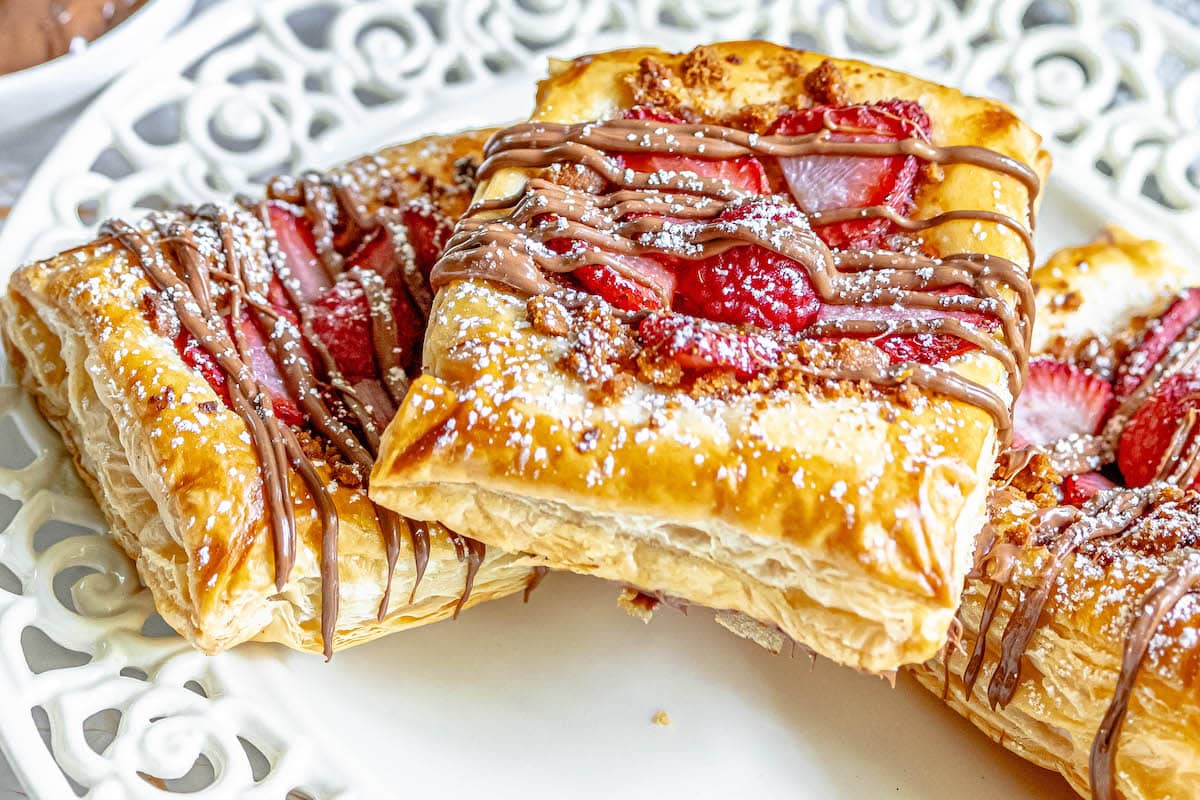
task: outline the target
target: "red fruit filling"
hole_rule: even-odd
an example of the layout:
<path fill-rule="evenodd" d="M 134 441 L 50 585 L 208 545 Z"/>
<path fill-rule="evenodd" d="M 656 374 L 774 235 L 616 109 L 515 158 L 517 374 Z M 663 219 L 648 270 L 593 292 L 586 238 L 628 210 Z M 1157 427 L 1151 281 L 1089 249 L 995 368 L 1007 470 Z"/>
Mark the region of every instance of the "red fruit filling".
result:
<path fill-rule="evenodd" d="M 618 308 L 629 311 L 665 308 L 670 305 L 675 289 L 677 278 L 673 271 L 656 260 L 648 257 L 623 256 L 619 258 L 628 269 L 636 270 L 640 280 L 636 280 L 620 273 L 609 265 L 590 265 L 576 270 L 573 274 L 584 289 L 601 297 Z"/>
<path fill-rule="evenodd" d="M 580 286 L 626 311 L 673 310 L 717 322 L 802 334 L 813 322 L 852 318 L 901 320 L 952 317 L 992 332 L 997 326 L 994 319 L 976 314 L 892 307 L 822 305 L 803 266 L 769 249 L 752 244 L 739 246 L 702 260 L 653 255 L 616 258 L 642 278 L 637 280 L 607 265 L 582 267 L 573 273 Z M 911 211 L 921 168 L 916 156 L 866 156 L 824 155 L 782 159 L 779 165 L 797 207 L 818 217 L 808 221 L 777 196 L 768 201 L 752 198 L 770 192 L 770 184 L 758 158 L 746 157 L 721 161 L 659 153 L 615 153 L 624 166 L 643 172 L 692 172 L 700 176 L 723 178 L 752 197 L 725 210 L 721 223 L 756 225 L 785 219 L 799 226 L 811 222 L 827 244 L 837 248 L 879 248 L 896 229 L 887 219 L 867 219 L 821 225 L 818 212 L 883 205 L 905 215 Z M 917 102 L 894 100 L 876 103 L 841 107 L 821 106 L 784 112 L 771 127 L 770 134 L 801 135 L 826 129 L 833 142 L 885 143 L 910 138 L 929 139 L 931 120 Z M 895 335 L 872 337 L 894 362 L 936 363 L 975 349 L 971 343 L 949 334 Z M 625 113 L 627 118 L 682 124 L 680 117 L 641 105 Z M 563 239 L 548 243 L 559 252 L 589 246 Z M 962 294 L 962 287 L 932 291 L 936 294 Z M 697 368 L 695 358 L 686 367 Z"/>
<path fill-rule="evenodd" d="M 1109 383 L 1098 376 L 1075 366 L 1049 358 L 1037 358 L 1030 361 L 1027 380 L 1014 406 L 1014 446 L 1047 445 L 1075 434 L 1091 434 L 1099 432 L 1112 406 L 1112 389 Z"/>
<path fill-rule="evenodd" d="M 1183 291 L 1162 316 L 1149 325 L 1139 345 L 1126 357 L 1118 371 L 1115 381 L 1117 398 L 1123 400 L 1134 392 L 1154 367 L 1166 354 L 1188 327 L 1200 318 L 1200 288 L 1192 288 Z"/>
<path fill-rule="evenodd" d="M 312 311 L 313 332 L 328 350 L 339 372 L 351 383 L 361 398 L 376 398 L 369 404 L 382 411 L 393 408 L 379 380 L 368 297 L 357 280 L 347 278 L 332 283 L 318 257 L 310 225 L 278 203 L 270 203 L 267 209 L 281 260 L 279 279 L 272 282 L 267 298 L 277 314 L 296 323 L 298 317 L 280 280 Z M 379 274 L 391 295 L 393 320 L 397 330 L 398 358 L 406 369 L 414 366 L 424 326 L 405 289 L 401 265 L 388 227 L 380 226 L 369 232 L 345 262 L 345 270 L 358 268 Z M 246 311 L 237 326 L 245 342 L 247 361 L 259 382 L 267 388 L 275 415 L 290 425 L 303 425 L 305 420 L 297 404 L 290 397 L 261 329 Z M 226 404 L 230 403 L 226 374 L 213 356 L 185 331 L 175 336 L 175 344 L 184 362 L 199 372 Z M 424 256 L 431 266 L 436 257 L 423 251 L 445 241 L 437 224 L 425 224 L 432 217 L 414 208 L 405 210 L 406 219 L 418 220 L 409 225 L 419 262 Z"/>
<path fill-rule="evenodd" d="M 897 324 L 915 320 L 952 318 L 989 332 L 998 329 L 998 322 L 993 318 L 969 312 L 935 308 L 903 307 L 896 305 L 869 305 L 857 306 L 828 304 L 821 307 L 817 322 L 832 323 L 842 320 L 882 321 Z M 949 358 L 975 350 L 975 345 L 951 334 L 924 333 L 920 334 L 894 334 L 872 337 L 872 341 L 887 354 L 893 363 L 913 362 L 932 365 Z M 944 297 L 965 296 L 967 289 L 962 286 L 929 291 L 925 293 Z"/>
<path fill-rule="evenodd" d="M 780 159 L 779 164 L 796 204 L 809 215 L 839 209 L 853 209 L 884 205 L 903 215 L 911 212 L 920 168 L 919 160 L 914 156 L 884 156 L 811 155 Z M 876 103 L 841 107 L 821 106 L 786 111 L 772 124 L 769 134 L 804 135 L 827 129 L 829 142 L 887 143 L 910 138 L 929 139 L 931 124 L 929 117 L 918 103 L 905 100 L 890 100 Z M 894 231 L 895 225 L 886 219 L 865 219 L 822 225 L 817 218 L 812 224 L 829 247 L 863 249 L 879 248 Z"/>
<path fill-rule="evenodd" d="M 804 266 L 769 249 L 753 244 L 731 248 L 707 259 L 681 262 L 677 276 L 675 306 L 679 311 L 715 321 L 798 333 L 816 320 L 821 306 Z M 751 202 L 731 207 L 722 216 L 721 221 L 753 227 L 781 220 L 800 225 L 805 224 L 793 208 L 773 203 Z"/>
<path fill-rule="evenodd" d="M 625 168 L 644 173 L 659 173 L 670 176 L 681 174 L 693 174 L 698 177 L 728 181 L 731 187 L 740 191 L 755 194 L 769 193 L 770 188 L 763 165 L 756 157 L 746 156 L 730 159 L 708 159 L 654 152 L 627 152 L 614 155 Z M 638 106 L 625 113 L 625 117 L 631 119 L 652 120 L 667 123 L 683 124 L 683 119 L 662 111 L 644 106 Z"/>
<path fill-rule="evenodd" d="M 453 226 L 438 209 L 426 200 L 412 200 L 402 208 L 401 219 L 407 229 L 409 243 L 413 250 L 417 265 L 425 276 L 427 277 L 450 238 L 453 231 Z"/>
<path fill-rule="evenodd" d="M 1063 504 L 1080 507 L 1098 493 L 1116 487 L 1115 483 L 1098 472 L 1089 472 L 1078 475 L 1067 476 L 1062 483 Z"/>
<path fill-rule="evenodd" d="M 1123 431 L 1118 443 L 1117 463 L 1127 484 L 1133 486 L 1146 485 L 1155 479 L 1176 435 L 1187 422 L 1189 412 L 1200 414 L 1200 377 L 1180 374 L 1169 378 L 1160 385 L 1135 414 Z M 1185 451 L 1191 444 L 1195 436 L 1187 436 L 1180 451 Z M 1199 478 L 1184 488 L 1199 488 Z"/>
<path fill-rule="evenodd" d="M 312 229 L 308 222 L 299 218 L 277 203 L 268 203 L 269 219 L 282 263 L 279 277 L 306 302 L 314 299 L 332 283 L 319 258 Z"/>
<path fill-rule="evenodd" d="M 649 351 L 671 358 L 687 371 L 703 371 L 717 369 L 733 370 L 739 377 L 745 378 L 779 365 L 782 351 L 778 343 L 768 337 L 757 334 L 735 331 L 708 321 L 685 316 L 654 313 L 645 317 L 639 325 L 639 335 L 644 345 Z"/>

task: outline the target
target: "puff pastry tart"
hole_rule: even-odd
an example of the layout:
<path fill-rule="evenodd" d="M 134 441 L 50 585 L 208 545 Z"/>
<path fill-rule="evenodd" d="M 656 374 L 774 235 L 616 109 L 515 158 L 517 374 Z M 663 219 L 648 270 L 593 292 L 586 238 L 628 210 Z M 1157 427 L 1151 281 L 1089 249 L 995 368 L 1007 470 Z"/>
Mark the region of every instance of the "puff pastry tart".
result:
<path fill-rule="evenodd" d="M 1193 288 L 1200 276 L 1168 260 L 1161 246 L 1113 229 L 1092 244 L 1062 251 L 1036 272 L 1040 353 L 1031 361 L 1028 380 L 1015 408 L 1015 448 L 1003 456 L 989 499 L 990 514 L 958 615 L 962 624 L 943 657 L 915 669 L 920 680 L 987 733 L 1021 756 L 1061 772 L 1081 794 L 1101 799 L 1154 800 L 1200 796 L 1200 588 L 1200 360 L 1200 289 Z"/>
<path fill-rule="evenodd" d="M 548 565 L 613 579 L 649 593 L 747 614 L 842 662 L 877 671 L 929 657 L 944 641 L 970 559 L 998 442 L 1008 437 L 1010 400 L 1022 383 L 1032 298 L 1028 275 L 1032 206 L 1046 162 L 1038 137 L 1004 106 L 876 67 L 754 42 L 711 45 L 680 55 L 639 48 L 556 63 L 540 87 L 534 119 L 498 132 L 487 145 L 475 199 L 434 271 L 437 295 L 425 347 L 425 376 L 415 382 L 386 436 L 372 480 L 372 497 L 405 515 L 441 522 L 511 552 L 529 552 Z"/>
<path fill-rule="evenodd" d="M 419 344 L 432 297 L 427 273 L 473 189 L 473 170 L 485 133 L 430 139 L 392 148 L 329 173 L 273 182 L 264 201 L 163 212 L 137 225 L 109 222 L 95 242 L 17 271 L 1 304 L 3 332 L 11 362 L 49 421 L 60 431 L 166 620 L 199 648 L 211 653 L 252 638 L 323 652 L 452 615 L 467 605 L 523 589 L 531 570 L 516 559 L 430 523 L 410 522 L 369 502 L 365 488 L 382 433 L 419 365 Z"/>

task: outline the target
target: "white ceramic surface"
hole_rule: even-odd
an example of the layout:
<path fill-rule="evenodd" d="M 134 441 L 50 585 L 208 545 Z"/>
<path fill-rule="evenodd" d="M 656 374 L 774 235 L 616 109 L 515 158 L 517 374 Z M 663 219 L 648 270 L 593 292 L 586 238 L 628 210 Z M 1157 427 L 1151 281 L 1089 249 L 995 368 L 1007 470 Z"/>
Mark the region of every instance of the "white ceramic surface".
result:
<path fill-rule="evenodd" d="M 90 95 L 148 51 L 155 49 L 186 16 L 193 0 L 152 0 L 112 30 L 78 50 L 37 66 L 0 76 L 0 135 L 27 128 Z"/>
<path fill-rule="evenodd" d="M 705 612 L 662 612 L 646 627 L 616 609 L 614 587 L 572 576 L 550 576 L 525 607 L 517 597 L 480 607 L 456 621 L 389 638 L 336 656 L 332 664 L 261 645 L 206 659 L 163 632 L 127 560 L 97 530 L 103 526 L 57 443 L 20 392 L 0 386 L 0 515 L 11 520 L 0 537 L 0 746 L 33 797 L 158 798 L 191 789 L 200 798 L 359 797 L 519 797 L 1066 798 L 1066 784 L 1002 751 L 902 675 L 897 688 L 822 661 L 772 656 L 712 625 Z M 742 3 L 737 0 L 447 0 L 277 0 L 227 3 L 209 10 L 102 95 L 50 155 L 0 235 L 0 269 L 84 240 L 96 219 L 174 201 L 218 198 L 272 172 L 322 165 L 408 136 L 519 117 L 531 104 L 531 81 L 548 52 L 566 55 L 640 41 L 680 47 L 701 40 L 763 36 L 840 54 L 858 53 L 935 79 L 1012 99 L 1052 139 L 1059 165 L 1047 193 L 1038 236 L 1041 251 L 1085 239 L 1113 218 L 1194 252 L 1200 202 L 1194 171 L 1200 91 L 1194 35 L 1160 15 L 1084 0 L 1052 4 L 926 0 Z M 650 724 L 659 708 L 674 720 L 668 728 Z"/>

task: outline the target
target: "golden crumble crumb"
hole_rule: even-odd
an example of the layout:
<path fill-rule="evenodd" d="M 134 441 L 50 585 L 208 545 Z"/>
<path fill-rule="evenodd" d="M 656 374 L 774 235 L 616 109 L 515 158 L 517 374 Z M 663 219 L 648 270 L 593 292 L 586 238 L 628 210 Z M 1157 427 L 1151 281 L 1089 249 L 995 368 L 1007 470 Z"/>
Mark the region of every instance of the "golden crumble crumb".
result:
<path fill-rule="evenodd" d="M 565 308 L 555 299 L 548 295 L 535 295 L 527 301 L 526 309 L 529 320 L 534 330 L 545 335 L 554 336 L 565 336 L 569 331 L 569 316 Z"/>
<path fill-rule="evenodd" d="M 715 88 L 723 85 L 726 77 L 725 68 L 718 58 L 713 48 L 706 46 L 700 46 L 695 48 L 686 55 L 681 64 L 681 72 L 684 85 L 690 88 Z"/>
<path fill-rule="evenodd" d="M 765 133 L 786 108 L 785 104 L 777 103 L 743 105 L 737 112 L 720 120 L 721 124 L 747 131 L 761 134 Z"/>
<path fill-rule="evenodd" d="M 605 179 L 598 173 L 582 164 L 568 165 L 559 163 L 553 165 L 545 170 L 546 179 L 566 188 L 595 194 L 600 192 L 606 185 Z"/>
<path fill-rule="evenodd" d="M 609 400 L 618 399 L 626 395 L 633 390 L 636 383 L 635 378 L 627 373 L 618 373 L 605 381 L 601 388 L 604 395 L 604 399 Z"/>
<path fill-rule="evenodd" d="M 653 724 L 661 727 L 665 727 L 671 725 L 671 720 L 666 711 L 659 709 L 654 715 L 652 719 Z"/>
<path fill-rule="evenodd" d="M 826 59 L 815 69 L 806 74 L 803 81 L 805 91 L 815 103 L 826 105 L 845 105 L 847 102 L 845 86 L 841 73 L 831 61 Z"/>
<path fill-rule="evenodd" d="M 680 106 L 681 102 L 672 85 L 673 74 L 670 69 L 655 59 L 647 57 L 641 60 L 637 70 L 626 78 L 626 82 L 632 93 L 635 104 L 671 109 Z"/>

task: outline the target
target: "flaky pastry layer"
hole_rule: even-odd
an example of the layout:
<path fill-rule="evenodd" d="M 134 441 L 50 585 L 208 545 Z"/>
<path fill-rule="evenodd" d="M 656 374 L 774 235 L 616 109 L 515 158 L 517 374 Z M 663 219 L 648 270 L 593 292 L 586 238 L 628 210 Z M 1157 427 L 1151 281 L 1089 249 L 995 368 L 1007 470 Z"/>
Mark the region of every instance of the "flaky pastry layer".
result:
<path fill-rule="evenodd" d="M 46 418 L 60 433 L 109 520 L 115 537 L 134 561 L 163 618 L 197 647 L 211 653 L 250 639 L 278 642 L 301 650 L 320 651 L 320 526 L 306 488 L 293 473 L 289 481 L 298 531 L 296 565 L 281 592 L 275 587 L 272 548 L 266 524 L 259 468 L 242 419 L 226 407 L 206 381 L 183 362 L 173 342 L 153 331 L 142 306 L 150 284 L 126 251 L 110 239 L 103 239 L 17 271 L 0 305 L 4 339 L 10 361 Z M 432 526 L 428 567 L 413 597 L 416 569 L 406 535 L 392 580 L 390 610 L 381 621 L 376 616 L 387 582 L 387 562 L 382 536 L 365 492 L 338 484 L 328 467 L 321 466 L 339 517 L 338 565 L 341 588 L 335 647 L 344 647 L 452 615 L 463 593 L 466 568 L 444 528 Z M 468 198 L 461 192 L 430 192 L 430 182 L 451 187 L 459 158 L 476 158 L 487 132 L 424 139 L 355 161 L 335 173 L 354 186 L 368 208 L 381 202 L 385 191 L 409 198 L 428 197 L 456 217 Z M 480 566 L 467 606 L 524 589 L 530 570 L 520 559 L 491 548 Z M 263 232 L 258 221 L 243 214 L 240 246 L 249 258 L 265 258 Z"/>
<path fill-rule="evenodd" d="M 407 515 L 441 521 L 497 546 L 533 553 L 547 563 L 765 620 L 827 656 L 864 669 L 883 670 L 926 658 L 940 646 L 954 613 L 975 534 L 983 522 L 983 499 L 996 450 L 993 420 L 978 408 L 940 395 L 920 394 L 903 403 L 895 395 L 864 384 L 798 385 L 757 395 L 694 397 L 640 382 L 626 395 L 596 399 L 586 386 L 558 366 L 569 343 L 531 328 L 524 298 L 498 285 L 479 280 L 454 281 L 439 291 L 425 348 L 427 378 L 415 384 L 388 434 L 372 480 L 373 498 Z M 825 58 L 752 41 L 703 48 L 708 78 L 690 74 L 687 57 L 644 48 L 556 63 L 540 88 L 534 120 L 573 122 L 610 117 L 633 104 L 630 83 L 648 59 L 663 69 L 675 103 L 718 118 L 753 104 L 795 103 L 806 98 L 804 76 Z M 934 144 L 981 144 L 1043 171 L 1048 165 L 1037 136 L 1003 105 L 858 62 L 833 61 L 845 80 L 848 103 L 901 97 L 919 100 L 933 120 Z M 1027 218 L 1031 199 L 1017 180 L 976 167 L 954 163 L 934 172 L 918 192 L 914 217 L 926 217 L 953 209 L 991 209 Z M 997 224 L 953 221 L 923 233 L 930 254 L 977 251 L 1004 257 L 1028 268 L 1028 256 L 1018 236 Z M 1005 393 L 1003 368 L 979 354 L 955 360 L 954 370 Z M 476 199 L 494 199 L 520 191 L 529 173 L 505 168 L 479 189 Z"/>
<path fill-rule="evenodd" d="M 987 699 L 988 680 L 998 664 L 1001 639 L 1013 610 L 1015 591 L 1007 591 L 990 629 L 979 677 L 970 694 L 962 677 L 977 636 L 990 585 L 985 581 L 968 581 L 959 616 L 964 631 L 948 658 L 934 659 L 913 669 L 920 682 L 996 741 L 1026 759 L 1061 773 L 1082 796 L 1091 796 L 1089 758 L 1095 736 L 1114 693 L 1129 629 L 1148 593 L 1184 561 L 1200 557 L 1200 548 L 1188 545 L 1160 552 L 1121 548 L 1112 564 L 1077 554 L 1066 564 L 1023 658 L 1020 683 L 1010 705 L 993 709 Z M 1161 313 L 1176 292 L 1200 282 L 1200 271 L 1175 261 L 1163 245 L 1110 226 L 1093 242 L 1056 251 L 1033 275 L 1040 291 L 1034 339 L 1037 348 L 1078 345 L 1094 337 L 1102 341 L 1118 336 L 1136 317 Z M 1185 597 L 1159 629 L 1138 678 L 1117 746 L 1115 781 L 1119 797 L 1134 800 L 1195 797 L 1200 790 L 1200 636 L 1200 605 Z M 1033 573 L 1046 551 L 1032 547 L 1021 554 L 1015 573 Z M 1153 524 L 1145 524 L 1147 542 L 1155 542 Z"/>

